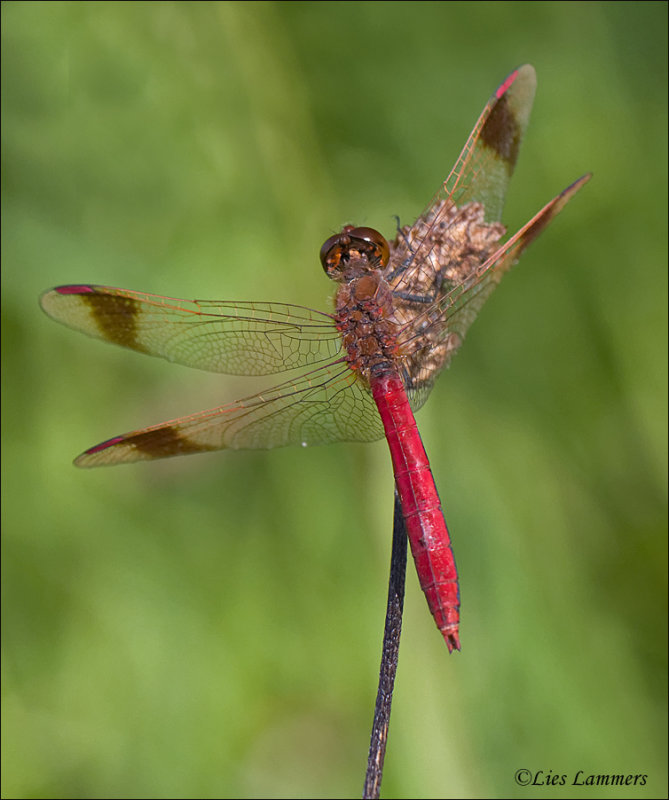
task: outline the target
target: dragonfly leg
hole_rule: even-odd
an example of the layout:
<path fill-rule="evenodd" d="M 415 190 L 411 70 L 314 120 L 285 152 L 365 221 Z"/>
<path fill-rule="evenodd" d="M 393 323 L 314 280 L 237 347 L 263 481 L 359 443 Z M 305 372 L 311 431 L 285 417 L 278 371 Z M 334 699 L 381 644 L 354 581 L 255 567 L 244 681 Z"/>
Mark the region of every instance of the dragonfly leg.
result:
<path fill-rule="evenodd" d="M 408 254 L 404 261 L 400 264 L 386 276 L 386 280 L 391 282 L 396 278 L 404 273 L 408 267 L 412 264 L 415 256 L 415 252 L 413 248 L 410 240 L 403 229 L 401 225 L 399 216 L 394 215 L 394 219 L 396 223 L 396 241 L 401 238 L 408 252 Z"/>
<path fill-rule="evenodd" d="M 397 236 L 402 238 L 407 246 L 407 247 L 411 253 L 411 249 L 412 250 L 410 242 L 408 238 L 403 230 L 401 225 L 399 215 L 393 215 L 393 219 L 395 220 L 396 224 L 396 228 Z"/>
<path fill-rule="evenodd" d="M 431 291 L 425 294 L 416 294 L 399 290 L 393 291 L 393 296 L 404 301 L 418 304 L 427 305 L 434 303 L 439 297 L 444 280 L 443 274 L 440 269 L 435 274 Z"/>

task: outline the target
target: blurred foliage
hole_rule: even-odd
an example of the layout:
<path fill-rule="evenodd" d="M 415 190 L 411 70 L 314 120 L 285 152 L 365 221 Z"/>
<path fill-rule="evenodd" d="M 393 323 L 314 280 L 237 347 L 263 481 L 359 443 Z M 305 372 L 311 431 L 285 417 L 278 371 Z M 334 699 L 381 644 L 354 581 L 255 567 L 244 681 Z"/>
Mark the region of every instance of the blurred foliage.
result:
<path fill-rule="evenodd" d="M 248 381 L 206 375 L 102 345 L 55 326 L 36 307 L 39 291 L 64 282 L 96 282 L 183 297 L 285 300 L 327 309 L 331 292 L 316 259 L 321 242 L 348 220 L 393 233 L 393 213 L 411 222 L 445 177 L 487 97 L 514 65 L 532 62 L 539 82 L 535 107 L 505 213 L 515 229 L 562 188 L 589 169 L 595 177 L 532 248 L 484 309 L 465 346 L 418 417 L 451 528 L 461 575 L 463 652 L 449 657 L 409 568 L 405 626 L 383 792 L 391 797 L 581 797 L 585 789 L 570 785 L 575 773 L 647 774 L 645 787 L 587 789 L 587 797 L 658 797 L 666 792 L 666 3 L 448 2 L 143 3 L 7 2 L 2 4 L 3 512 L 3 797 L 340 797 L 360 794 L 378 670 L 392 514 L 392 479 L 385 444 L 223 454 L 108 470 L 77 472 L 69 461 L 84 448 L 116 433 L 214 405 L 249 391 Z M 513 783 L 519 768 L 567 775 L 567 785 L 529 790 Z"/>

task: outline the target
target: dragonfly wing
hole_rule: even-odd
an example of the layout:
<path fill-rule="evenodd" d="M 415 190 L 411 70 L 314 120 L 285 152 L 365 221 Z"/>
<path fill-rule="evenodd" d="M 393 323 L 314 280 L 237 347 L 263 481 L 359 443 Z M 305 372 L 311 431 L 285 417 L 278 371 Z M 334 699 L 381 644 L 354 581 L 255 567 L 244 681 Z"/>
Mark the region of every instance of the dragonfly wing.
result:
<path fill-rule="evenodd" d="M 485 212 L 485 221 L 500 221 L 507 188 L 516 163 L 521 142 L 528 124 L 536 88 L 536 74 L 532 65 L 526 64 L 513 71 L 496 91 L 481 114 L 456 163 L 443 185 L 442 194 L 460 207 L 471 202 L 483 203 Z"/>
<path fill-rule="evenodd" d="M 483 220 L 488 223 L 500 222 L 507 188 L 515 167 L 522 139 L 528 124 L 536 87 L 536 74 L 532 65 L 525 65 L 513 71 L 491 97 L 478 119 L 449 175 L 424 211 L 412 226 L 403 227 L 393 245 L 389 271 L 402 274 L 402 284 L 415 284 L 418 278 L 411 273 L 422 268 L 424 260 L 433 261 L 433 269 L 438 270 L 440 266 L 432 255 L 431 239 L 445 236 L 448 228 L 454 223 L 453 215 L 455 210 L 471 203 L 482 204 Z M 504 233 L 501 228 L 497 238 Z"/>
<path fill-rule="evenodd" d="M 430 388 L 439 370 L 446 366 L 461 344 L 467 331 L 484 302 L 503 276 L 518 259 L 526 247 L 540 234 L 592 175 L 586 174 L 564 190 L 539 211 L 536 215 L 488 259 L 474 270 L 446 295 L 407 325 L 399 339 L 399 346 L 412 354 L 410 360 L 423 365 L 422 372 L 415 381 L 416 387 L 412 399 L 414 406 L 420 405 Z"/>
<path fill-rule="evenodd" d="M 295 444 L 305 446 L 344 441 L 372 441 L 383 437 L 383 428 L 372 397 L 345 362 L 339 361 L 310 371 L 292 381 L 288 381 L 268 390 L 230 404 L 115 437 L 85 451 L 74 463 L 82 467 L 103 466 L 225 449 L 266 449 Z"/>
<path fill-rule="evenodd" d="M 190 301 L 95 285 L 60 286 L 45 292 L 40 299 L 41 308 L 56 321 L 93 337 L 188 366 L 225 374 L 266 375 L 332 360 L 340 351 L 341 341 L 330 315 L 299 306 L 277 303 Z"/>
<path fill-rule="evenodd" d="M 505 228 L 500 222 L 506 192 L 517 160 L 520 144 L 528 123 L 536 86 L 536 77 L 533 67 L 526 65 L 517 69 L 504 81 L 484 108 L 453 169 L 430 205 L 412 226 L 401 229 L 391 247 L 391 256 L 386 272 L 386 277 L 394 293 L 401 321 L 408 321 L 430 302 L 446 296 L 498 250 Z"/>

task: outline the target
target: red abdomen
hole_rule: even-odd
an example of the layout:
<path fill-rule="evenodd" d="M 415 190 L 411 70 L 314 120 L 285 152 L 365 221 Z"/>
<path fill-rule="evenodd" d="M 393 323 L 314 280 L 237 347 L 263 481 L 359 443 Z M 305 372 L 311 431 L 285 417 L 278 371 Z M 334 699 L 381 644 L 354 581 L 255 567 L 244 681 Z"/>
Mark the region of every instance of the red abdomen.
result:
<path fill-rule="evenodd" d="M 383 423 L 391 454 L 396 484 L 401 503 L 403 515 L 420 583 L 437 626 L 442 633 L 450 652 L 460 649 L 458 632 L 459 614 L 459 593 L 456 566 L 439 498 L 426 454 L 401 379 L 395 374 L 384 374 L 369 381 Z"/>

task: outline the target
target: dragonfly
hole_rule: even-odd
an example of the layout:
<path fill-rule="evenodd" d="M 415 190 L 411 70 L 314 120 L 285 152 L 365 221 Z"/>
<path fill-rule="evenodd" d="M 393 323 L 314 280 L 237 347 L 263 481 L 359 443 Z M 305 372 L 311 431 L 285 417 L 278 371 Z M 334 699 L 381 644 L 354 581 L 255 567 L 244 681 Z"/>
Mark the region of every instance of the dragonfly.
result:
<path fill-rule="evenodd" d="M 228 404 L 118 436 L 89 448 L 74 461 L 78 467 L 95 467 L 226 449 L 249 449 L 387 439 L 403 516 L 422 591 L 449 651 L 459 650 L 459 585 L 451 541 L 427 455 L 413 413 L 423 405 L 439 373 L 449 363 L 485 300 L 525 249 L 590 178 L 588 173 L 563 190 L 509 239 L 501 222 L 504 199 L 528 122 L 536 87 L 535 68 L 524 64 L 507 77 L 486 104 L 447 179 L 414 225 L 399 226 L 392 242 L 371 228 L 348 225 L 324 242 L 319 256 L 326 275 L 337 283 L 333 311 L 323 312 L 288 303 L 186 300 L 91 284 L 61 285 L 42 294 L 41 307 L 52 319 L 95 338 L 191 367 L 224 374 L 255 376 L 289 373 L 287 379 L 269 389 Z"/>

